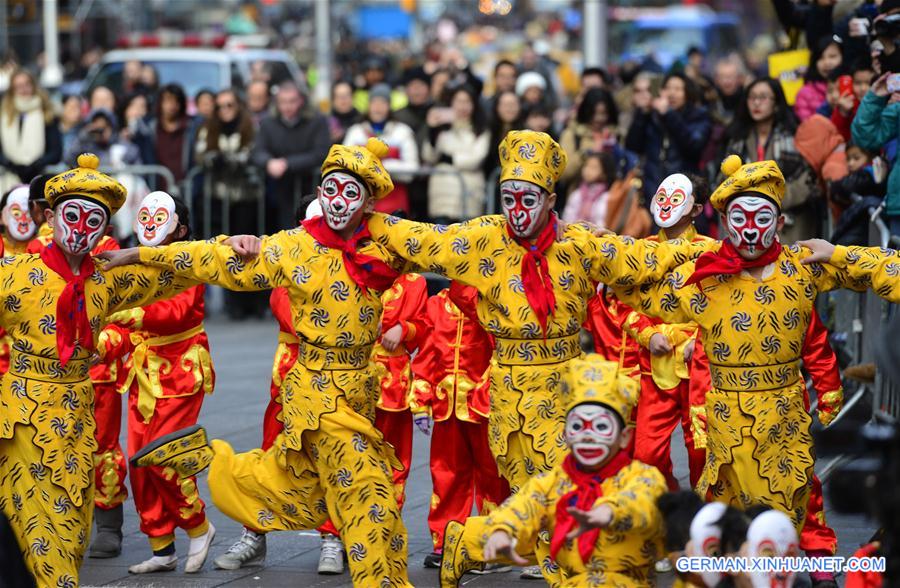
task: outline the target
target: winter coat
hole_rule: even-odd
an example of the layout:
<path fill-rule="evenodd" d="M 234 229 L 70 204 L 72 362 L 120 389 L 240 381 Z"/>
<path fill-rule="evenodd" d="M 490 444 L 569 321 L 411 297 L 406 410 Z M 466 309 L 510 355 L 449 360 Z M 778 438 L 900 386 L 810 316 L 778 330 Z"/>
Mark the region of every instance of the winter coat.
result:
<path fill-rule="evenodd" d="M 653 194 L 661 181 L 671 173 L 699 173 L 699 161 L 710 134 L 712 126 L 710 116 L 704 107 L 687 106 L 680 110 L 669 110 L 664 116 L 655 111 L 647 112 L 637 111 L 626 136 L 625 148 L 644 157 L 644 192 L 648 197 Z"/>
<path fill-rule="evenodd" d="M 827 84 L 823 81 L 811 81 L 804 84 L 797 94 L 794 106 L 794 111 L 796 115 L 801 122 L 811 117 L 827 98 Z"/>
<path fill-rule="evenodd" d="M 461 174 L 467 196 L 464 205 L 462 188 L 458 175 L 440 172 L 429 177 L 428 198 L 428 213 L 431 218 L 442 217 L 453 219 L 466 219 L 481 215 L 484 209 L 485 193 L 485 180 L 482 170 L 483 161 L 487 156 L 491 134 L 486 129 L 476 136 L 470 124 L 457 122 L 437 134 L 433 141 L 427 141 L 423 147 L 422 160 L 433 165 L 438 170 L 455 170 Z"/>
<path fill-rule="evenodd" d="M 880 97 L 869 91 L 864 97 L 851 126 L 853 142 L 863 148 L 870 150 L 880 150 L 890 141 L 897 138 L 900 133 L 900 103 L 887 104 L 888 97 Z M 900 216 L 900 168 L 895 161 L 888 178 L 885 201 L 885 211 L 888 216 Z"/>

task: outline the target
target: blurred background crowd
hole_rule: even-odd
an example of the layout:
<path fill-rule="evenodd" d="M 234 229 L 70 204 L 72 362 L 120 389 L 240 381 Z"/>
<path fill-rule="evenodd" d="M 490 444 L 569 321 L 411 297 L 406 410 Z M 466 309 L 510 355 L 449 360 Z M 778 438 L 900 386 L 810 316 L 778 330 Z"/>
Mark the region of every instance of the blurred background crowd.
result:
<path fill-rule="evenodd" d="M 900 118 L 900 84 L 874 83 L 884 72 L 900 72 L 900 0 L 793 0 L 646 2 L 600 2 L 596 0 L 334 1 L 323 22 L 314 2 L 263 0 L 248 2 L 60 2 L 58 6 L 59 61 L 49 58 L 39 27 L 48 2 L 6 0 L 1 45 L 7 49 L 0 63 L 0 189 L 26 182 L 45 168 L 73 164 L 78 153 L 91 151 L 126 180 L 134 202 L 153 187 L 179 191 L 194 206 L 198 234 L 273 231 L 291 226 L 297 202 L 314 188 L 319 166 L 332 143 L 361 144 L 377 135 L 391 146 L 385 164 L 397 187 L 378 207 L 419 219 L 448 222 L 497 211 L 497 144 L 510 129 L 542 130 L 554 136 L 569 154 L 569 164 L 557 189 L 559 213 L 566 221 L 587 220 L 620 233 L 643 236 L 653 231 L 647 205 L 661 179 L 674 172 L 700 174 L 715 186 L 723 156 L 735 152 L 745 160 L 776 159 L 788 181 L 785 241 L 822 235 L 843 243 L 866 243 L 871 208 L 881 206 L 893 233 L 900 234 L 900 166 L 892 168 Z M 323 72 L 315 44 L 325 21 L 329 68 Z M 710 208 L 700 222 L 703 231 L 716 236 L 717 221 Z M 594 41 L 602 42 L 599 62 L 583 48 Z M 128 238 L 131 222 L 125 214 L 117 236 Z M 46 75 L 57 66 L 63 75 Z"/>

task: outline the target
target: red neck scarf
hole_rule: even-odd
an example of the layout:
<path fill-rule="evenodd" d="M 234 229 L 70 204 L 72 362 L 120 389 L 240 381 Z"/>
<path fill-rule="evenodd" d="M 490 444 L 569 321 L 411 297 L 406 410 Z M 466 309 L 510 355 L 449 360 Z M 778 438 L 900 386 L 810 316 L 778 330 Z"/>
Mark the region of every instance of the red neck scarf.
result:
<path fill-rule="evenodd" d="M 55 272 L 67 282 L 58 300 L 56 310 L 56 330 L 57 348 L 61 365 L 65 366 L 74 353 L 77 343 L 90 352 L 94 348 L 92 328 L 87 313 L 85 295 L 85 282 L 93 274 L 94 266 L 91 255 L 85 255 L 80 266 L 78 275 L 73 274 L 66 258 L 58 246 L 52 242 L 40 251 L 40 257 L 47 267 Z"/>
<path fill-rule="evenodd" d="M 557 232 L 557 216 L 553 215 L 534 243 L 515 235 L 507 222 L 506 228 L 508 235 L 520 246 L 526 250 L 522 260 L 521 268 L 523 285 L 527 300 L 537 317 L 545 338 L 548 317 L 554 314 L 556 307 L 556 300 L 550 275 L 548 269 L 548 261 L 544 254 L 555 241 Z"/>
<path fill-rule="evenodd" d="M 373 256 L 358 252 L 357 248 L 360 242 L 372 238 L 365 218 L 352 237 L 346 241 L 331 228 L 327 224 L 323 216 L 319 216 L 306 220 L 301 223 L 305 230 L 318 242 L 325 247 L 338 250 L 342 252 L 344 264 L 351 278 L 361 289 L 370 288 L 380 292 L 389 289 L 393 283 L 400 274 L 386 262 Z"/>
<path fill-rule="evenodd" d="M 561 496 L 556 505 L 556 523 L 550 543 L 550 555 L 555 559 L 566 541 L 566 535 L 578 526 L 577 520 L 566 510 L 571 507 L 586 511 L 592 509 L 596 501 L 603 496 L 601 484 L 605 480 L 615 475 L 632 461 L 624 450 L 620 450 L 613 458 L 597 471 L 589 472 L 580 470 L 574 457 L 571 453 L 566 457 L 562 465 L 563 469 L 575 485 L 575 489 Z M 601 529 L 597 528 L 586 531 L 577 538 L 579 552 L 582 562 L 587 563 L 594 548 Z"/>
<path fill-rule="evenodd" d="M 749 260 L 742 258 L 730 240 L 725 239 L 718 251 L 709 251 L 701 255 L 695 263 L 695 270 L 685 283 L 687 285 L 698 283 L 708 277 L 723 274 L 735 275 L 746 269 L 762 267 L 776 261 L 782 250 L 782 245 L 776 240 L 765 253 L 757 259 Z"/>

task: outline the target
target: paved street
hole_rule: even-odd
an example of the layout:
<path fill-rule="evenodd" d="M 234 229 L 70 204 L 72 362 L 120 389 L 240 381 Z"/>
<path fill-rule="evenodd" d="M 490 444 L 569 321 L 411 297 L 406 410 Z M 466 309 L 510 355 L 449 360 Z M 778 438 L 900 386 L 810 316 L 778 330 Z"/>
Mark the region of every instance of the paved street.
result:
<path fill-rule="evenodd" d="M 201 573 L 188 575 L 181 572 L 187 549 L 187 537 L 180 532 L 176 545 L 181 559 L 178 572 L 130 577 L 127 567 L 150 556 L 148 543 L 138 528 L 138 520 L 130 498 L 126 505 L 124 552 L 119 558 L 104 560 L 86 559 L 80 578 L 84 586 L 212 587 L 217 586 L 244 587 L 349 586 L 349 576 L 329 577 L 316 575 L 319 540 L 316 533 L 283 532 L 271 534 L 268 539 L 268 555 L 265 566 L 230 572 L 213 569 L 211 559 L 228 548 L 240 534 L 240 526 L 223 516 L 213 507 L 208 511 L 217 533 L 210 559 Z M 277 328 L 273 320 L 232 323 L 218 318 L 207 322 L 217 375 L 217 386 L 214 394 L 206 399 L 200 421 L 207 429 L 211 437 L 228 439 L 238 451 L 259 447 L 262 417 L 268 398 L 268 389 Z M 432 550 L 426 520 L 431 488 L 427 465 L 428 440 L 416 432 L 413 463 L 404 515 L 409 534 L 410 578 L 417 587 L 437 587 L 436 571 L 422 568 L 422 559 Z M 841 544 L 839 554 L 848 555 L 872 533 L 873 524 L 858 517 L 844 517 L 829 513 L 829 522 L 836 527 Z M 516 573 L 488 576 L 466 576 L 465 586 L 483 587 L 516 585 L 541 587 L 541 582 L 519 580 Z M 679 452 L 676 457 L 676 470 L 686 478 L 686 459 Z M 201 493 L 209 505 L 206 477 L 204 473 L 199 480 Z M 670 586 L 671 577 L 663 577 L 660 586 Z"/>

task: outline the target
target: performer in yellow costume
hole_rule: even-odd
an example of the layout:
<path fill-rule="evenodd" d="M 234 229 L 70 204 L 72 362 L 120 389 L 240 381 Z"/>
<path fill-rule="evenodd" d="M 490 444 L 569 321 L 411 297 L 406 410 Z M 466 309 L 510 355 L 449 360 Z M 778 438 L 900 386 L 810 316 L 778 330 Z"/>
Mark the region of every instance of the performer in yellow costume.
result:
<path fill-rule="evenodd" d="M 566 405 L 565 440 L 570 452 L 561 464 L 530 479 L 521 490 L 488 516 L 470 517 L 464 525 L 452 522 L 447 527 L 441 573 L 441 586 L 456 586 L 459 577 L 478 562 L 502 559 L 523 563 L 521 553 L 527 553 L 541 533 L 550 535 L 551 555 L 560 572 L 550 586 L 578 587 L 597 586 L 654 587 L 654 562 L 664 554 L 662 518 L 655 501 L 666 491 L 666 481 L 657 469 L 630 458 L 627 449 L 633 429 L 630 419 L 639 391 L 636 382 L 614 363 L 592 354 L 569 362 L 563 375 L 563 397 Z"/>
<path fill-rule="evenodd" d="M 727 178 L 711 196 L 711 204 L 721 213 L 728 237 L 718 249 L 678 268 L 660 282 L 636 288 L 617 288 L 617 295 L 636 310 L 672 323 L 695 322 L 701 327 L 701 340 L 709 361 L 713 389 L 706 394 L 707 462 L 696 490 L 703 496 L 744 508 L 756 502 L 767 504 L 790 515 L 799 532 L 806 514 L 814 457 L 810 432 L 811 418 L 804 406 L 804 384 L 800 371 L 800 357 L 817 293 L 841 287 L 864 289 L 868 284 L 830 266 L 801 262 L 809 254 L 797 246 L 782 247 L 776 235 L 784 221 L 779 212 L 785 189 L 782 173 L 773 160 L 741 165 L 740 159 L 731 155 L 721 166 Z M 826 423 L 840 411 L 841 395 L 823 395 L 819 417 Z"/>
<path fill-rule="evenodd" d="M 559 395 L 559 375 L 564 363 L 581 355 L 579 336 L 586 314 L 588 300 L 595 295 L 595 282 L 624 286 L 661 278 L 668 271 L 707 249 L 708 244 L 682 242 L 655 243 L 616 236 L 595 237 L 585 226 L 569 225 L 560 233 L 553 210 L 556 198 L 553 188 L 566 163 L 566 153 L 547 134 L 530 131 L 509 132 L 499 149 L 501 165 L 500 188 L 504 217 L 482 217 L 461 225 L 430 225 L 374 214 L 368 224 L 374 237 L 393 252 L 420 267 L 478 289 L 477 315 L 482 327 L 497 340 L 492 363 L 489 442 L 501 475 L 509 481 L 513 494 L 537 473 L 548 471 L 561 462 L 565 452 L 563 436 L 565 414 Z M 556 571 L 547 556 L 547 543 L 540 541 L 537 554 L 546 579 L 550 582 Z M 529 578 L 538 572 L 528 569 Z"/>
<path fill-rule="evenodd" d="M 317 528 L 330 517 L 346 546 L 352 579 L 355 586 L 408 586 L 406 533 L 397 503 L 388 463 L 398 464 L 373 423 L 380 390 L 376 369 L 370 359 L 378 333 L 382 309 L 381 292 L 389 288 L 399 273 L 386 263 L 391 254 L 370 239 L 365 217 L 375 200 L 391 192 L 393 185 L 380 160 L 388 148 L 379 139 L 371 139 L 366 147 L 333 146 L 323 165 L 318 197 L 325 215 L 304 221 L 301 227 L 262 238 L 260 255 L 251 260 L 238 256 L 227 242 L 189 242 L 139 250 L 139 261 L 173 270 L 176 274 L 237 290 L 261 290 L 285 286 L 291 302 L 294 328 L 300 340 L 298 359 L 281 385 L 284 429 L 271 448 L 235 455 L 227 443 L 216 440 L 209 449 L 202 428 L 171 434 L 134 455 L 135 464 L 173 467 L 183 475 L 194 474 L 211 462 L 209 484 L 213 502 L 225 514 L 258 532 Z M 120 263 L 135 262 L 138 249 L 108 256 Z"/>
<path fill-rule="evenodd" d="M 135 307 L 175 293 L 191 284 L 170 272 L 149 268 L 122 268 L 101 272 L 89 252 L 103 235 L 110 217 L 125 201 L 125 188 L 113 179 L 97 171 L 99 160 L 87 153 L 78 158 L 78 167 L 51 178 L 44 191 L 52 209 L 47 213 L 48 223 L 55 228 L 53 242 L 36 254 L 21 254 L 0 263 L 0 281 L 3 285 L 0 323 L 13 338 L 10 367 L 0 386 L 0 507 L 9 519 L 24 554 L 27 565 L 39 586 L 70 587 L 78 584 L 78 571 L 87 543 L 93 508 L 93 453 L 95 449 L 94 391 L 88 374 L 96 337 L 106 316 L 118 310 Z"/>

